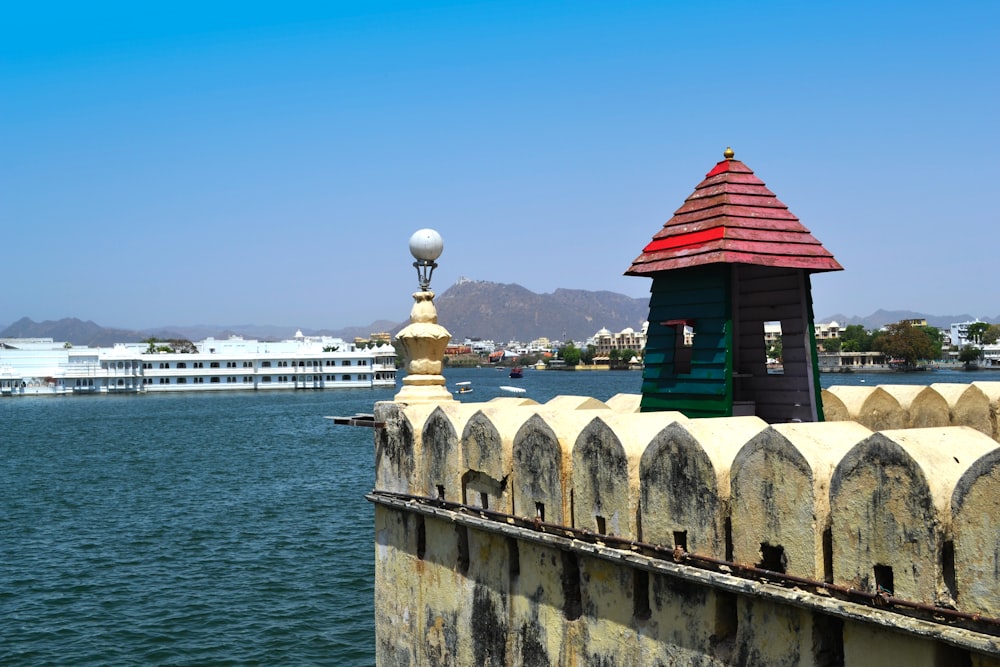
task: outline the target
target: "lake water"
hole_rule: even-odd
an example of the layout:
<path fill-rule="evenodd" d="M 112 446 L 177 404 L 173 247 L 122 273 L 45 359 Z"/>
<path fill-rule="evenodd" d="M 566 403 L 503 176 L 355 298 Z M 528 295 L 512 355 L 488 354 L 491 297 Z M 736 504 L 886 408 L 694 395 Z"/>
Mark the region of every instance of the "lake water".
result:
<path fill-rule="evenodd" d="M 130 396 L 24 397 L 0 400 L 0 665 L 369 665 L 373 663 L 373 509 L 363 496 L 373 485 L 373 434 L 370 429 L 335 426 L 322 416 L 370 412 L 375 401 L 391 399 L 396 390 L 347 390 L 318 392 L 204 393 Z M 542 402 L 562 393 L 605 399 L 641 389 L 639 372 L 525 372 L 525 378 L 511 381 L 505 372 L 485 368 L 448 370 L 448 384 L 470 380 L 475 391 L 461 400 L 480 402 L 505 393 L 500 386 L 523 386 L 526 396 Z M 917 374 L 821 375 L 822 384 L 963 382 L 1000 379 L 1000 371 L 939 371 Z"/>

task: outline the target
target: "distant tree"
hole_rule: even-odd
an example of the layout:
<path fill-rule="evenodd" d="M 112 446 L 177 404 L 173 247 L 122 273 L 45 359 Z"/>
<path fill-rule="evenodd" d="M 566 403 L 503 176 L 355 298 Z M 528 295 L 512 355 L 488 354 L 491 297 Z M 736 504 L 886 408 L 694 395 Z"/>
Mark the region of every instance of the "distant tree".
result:
<path fill-rule="evenodd" d="M 905 366 L 914 366 L 918 360 L 928 360 L 937 358 L 940 353 L 940 338 L 938 334 L 938 345 L 937 349 L 931 335 L 922 327 L 917 327 L 904 323 L 894 323 L 886 326 L 884 330 L 874 337 L 871 346 L 873 350 L 882 352 L 891 359 L 900 361 Z"/>
<path fill-rule="evenodd" d="M 581 363 L 588 365 L 592 364 L 596 351 L 595 345 L 588 344 L 585 349 L 581 349 Z"/>
<path fill-rule="evenodd" d="M 580 363 L 582 355 L 582 351 L 571 343 L 569 345 L 565 346 L 561 349 L 561 357 L 567 366 L 576 366 Z"/>
<path fill-rule="evenodd" d="M 982 339 L 984 335 L 990 328 L 990 324 L 983 322 L 976 322 L 969 325 L 967 331 L 967 340 L 972 343 L 977 344 L 982 344 Z"/>
<path fill-rule="evenodd" d="M 927 359 L 940 359 L 942 355 L 942 349 L 946 346 L 946 341 L 950 342 L 950 336 L 946 336 L 941 330 L 935 327 L 928 326 L 926 327 L 920 327 L 929 338 L 933 348 L 933 354 Z"/>
<path fill-rule="evenodd" d="M 767 357 L 781 361 L 783 357 L 783 341 L 780 333 L 768 347 L 767 352 Z"/>
<path fill-rule="evenodd" d="M 982 335 L 982 344 L 992 345 L 997 343 L 1000 338 L 1000 325 L 995 324 L 991 324 L 987 330 Z"/>
<path fill-rule="evenodd" d="M 167 353 L 172 353 L 176 350 L 170 344 L 171 341 L 160 340 L 155 337 L 151 337 L 142 341 L 140 341 L 147 344 L 146 354 Z M 189 345 L 194 346 L 189 342 L 185 341 Z"/>
<path fill-rule="evenodd" d="M 966 345 L 959 351 L 958 360 L 963 363 L 968 363 L 978 361 L 980 358 L 982 353 L 980 349 L 972 345 Z"/>
<path fill-rule="evenodd" d="M 844 352 L 867 352 L 872 350 L 872 344 L 873 334 L 861 325 L 849 325 L 842 330 L 840 338 L 841 342 L 841 350 Z"/>
<path fill-rule="evenodd" d="M 623 364 L 628 364 L 633 357 L 637 357 L 638 355 L 634 349 L 626 348 L 621 351 L 620 358 Z"/>
<path fill-rule="evenodd" d="M 836 354 L 840 352 L 842 347 L 842 341 L 837 338 L 831 338 L 818 341 L 818 344 L 825 353 Z"/>
<path fill-rule="evenodd" d="M 517 364 L 523 366 L 529 366 L 534 365 L 541 359 L 541 355 L 538 353 L 528 353 L 530 354 L 521 355 L 518 359 Z"/>
<path fill-rule="evenodd" d="M 621 357 L 620 351 L 616 349 L 611 349 L 608 355 L 609 361 L 609 365 L 611 368 L 615 368 L 619 366 Z"/>
<path fill-rule="evenodd" d="M 174 351 L 181 353 L 196 353 L 198 348 L 190 341 L 186 339 L 170 339 L 168 342 Z"/>

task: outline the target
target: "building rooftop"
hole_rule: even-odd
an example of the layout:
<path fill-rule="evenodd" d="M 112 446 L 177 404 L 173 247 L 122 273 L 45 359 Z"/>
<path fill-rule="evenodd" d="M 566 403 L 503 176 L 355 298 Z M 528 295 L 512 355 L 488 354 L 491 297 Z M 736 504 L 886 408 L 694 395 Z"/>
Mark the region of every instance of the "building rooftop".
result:
<path fill-rule="evenodd" d="M 803 269 L 811 272 L 834 271 L 843 268 L 810 232 L 743 162 L 735 159 L 733 151 L 727 147 L 722 161 L 718 162 L 635 260 L 625 275 L 648 275 L 659 272 L 713 263 L 737 263 Z"/>

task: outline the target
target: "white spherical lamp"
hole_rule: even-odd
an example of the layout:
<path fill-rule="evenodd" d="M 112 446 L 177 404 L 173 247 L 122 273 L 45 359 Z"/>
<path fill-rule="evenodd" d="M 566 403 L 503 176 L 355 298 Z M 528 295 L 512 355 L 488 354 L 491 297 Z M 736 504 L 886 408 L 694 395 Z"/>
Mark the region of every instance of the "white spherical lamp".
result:
<path fill-rule="evenodd" d="M 410 237 L 409 248 L 412 255 L 416 260 L 413 265 L 417 270 L 419 284 L 422 291 L 428 291 L 430 287 L 431 276 L 437 265 L 435 261 L 441 254 L 443 250 L 443 239 L 436 230 L 424 228 L 417 231 Z"/>
<path fill-rule="evenodd" d="M 436 230 L 424 228 L 417 231 L 410 237 L 409 244 L 409 248 L 411 253 L 414 258 L 420 261 L 433 261 L 440 257 L 443 250 L 443 239 Z"/>

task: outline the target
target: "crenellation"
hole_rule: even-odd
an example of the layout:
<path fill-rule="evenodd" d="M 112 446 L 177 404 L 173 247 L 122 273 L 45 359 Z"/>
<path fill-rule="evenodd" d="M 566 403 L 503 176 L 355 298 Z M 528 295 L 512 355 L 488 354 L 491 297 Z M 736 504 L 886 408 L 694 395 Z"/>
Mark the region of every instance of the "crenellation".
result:
<path fill-rule="evenodd" d="M 987 451 L 969 465 L 955 485 L 951 498 L 952 537 L 953 541 L 951 585 L 958 608 L 976 610 L 992 617 L 1000 617 L 1000 538 L 1000 448 L 994 448 Z"/>
<path fill-rule="evenodd" d="M 638 470 L 637 459 L 630 459 L 621 440 L 612 425 L 600 417 L 593 417 L 581 432 L 572 448 L 573 526 L 586 529 L 599 534 L 632 537 L 636 535 L 637 504 L 629 502 L 635 498 L 633 491 L 638 485 Z"/>
<path fill-rule="evenodd" d="M 764 565 L 764 545 L 781 549 L 783 572 L 816 580 L 826 580 L 832 568 L 827 543 L 830 524 L 829 487 L 834 468 L 851 447 L 872 434 L 870 430 L 854 422 L 813 423 L 772 425 L 749 440 L 736 455 L 732 467 L 732 521 L 733 559 L 738 562 Z"/>
<path fill-rule="evenodd" d="M 411 493 L 411 484 L 415 481 L 416 463 L 417 430 L 408 416 L 403 405 L 391 402 L 380 402 L 375 404 L 374 419 L 385 425 L 375 431 L 375 488 L 396 493 Z"/>
<path fill-rule="evenodd" d="M 901 428 L 922 428 L 946 426 L 951 424 L 950 411 L 947 400 L 937 391 L 930 386 L 914 385 L 879 385 L 878 388 L 892 396 L 899 404 L 904 413 L 904 424 Z"/>
<path fill-rule="evenodd" d="M 979 458 L 997 446 L 994 441 L 967 427 L 888 431 L 874 434 L 851 449 L 837 467 L 831 481 L 830 496 L 832 520 L 834 583 L 872 591 L 884 591 L 889 595 L 924 603 L 954 606 L 955 602 L 946 582 L 942 565 L 942 553 L 951 536 L 951 494 L 962 474 Z"/>
<path fill-rule="evenodd" d="M 875 431 L 857 421 L 769 424 L 756 417 L 688 418 L 677 412 L 635 412 L 637 402 L 622 394 L 607 403 L 570 395 L 541 404 L 513 398 L 478 404 L 376 404 L 376 490 L 415 495 L 533 520 L 552 540 L 523 540 L 501 530 L 376 506 L 377 623 L 381 629 L 377 649 L 379 664 L 650 664 L 699 661 L 703 664 L 829 664 L 830 656 L 843 656 L 843 665 L 862 664 L 860 646 L 883 631 L 769 598 L 707 586 L 558 545 L 567 538 L 553 524 L 587 531 L 598 545 L 620 546 L 619 537 L 843 587 L 993 617 L 1000 617 L 1000 448 L 995 440 L 968 425 Z M 880 386 L 830 394 L 846 398 L 844 410 L 863 413 L 888 423 L 922 423 L 921 409 L 939 413 L 944 392 Z M 967 401 L 996 410 L 995 387 L 953 393 L 950 415 Z M 934 656 L 973 655 L 973 664 L 992 665 L 989 659 L 929 640 Z M 913 647 L 905 627 L 888 644 Z"/>
<path fill-rule="evenodd" d="M 477 410 L 464 426 L 460 442 L 461 470 L 465 471 L 462 475 L 462 504 L 511 513 L 511 497 L 507 482 L 512 471 L 512 438 L 504 439 L 486 410 Z M 493 412 L 493 418 L 501 417 Z"/>
<path fill-rule="evenodd" d="M 460 470 L 461 459 L 459 445 L 459 435 L 453 422 L 461 421 L 460 416 L 450 409 L 448 415 L 441 406 L 430 413 L 424 422 L 419 443 L 419 460 L 418 473 L 421 483 L 416 486 L 418 495 L 456 502 L 460 499 L 464 471 Z"/>
<path fill-rule="evenodd" d="M 935 383 L 928 386 L 910 385 L 837 386 L 821 391 L 826 421 L 856 421 L 875 431 L 943 426 L 969 426 L 1000 442 L 1000 429 L 997 416 L 1000 412 L 1000 382 L 974 382 L 969 384 L 953 383 Z"/>
<path fill-rule="evenodd" d="M 851 412 L 843 399 L 836 393 L 831 392 L 830 389 L 822 389 L 820 395 L 824 413 L 824 419 L 827 422 L 842 421 L 859 421 Z"/>
<path fill-rule="evenodd" d="M 552 399 L 544 404 L 546 409 L 552 411 L 595 410 L 610 410 L 609 406 L 605 403 L 594 398 L 582 396 L 562 395 L 552 398 Z"/>
<path fill-rule="evenodd" d="M 644 541 L 671 546 L 680 546 L 686 550 L 718 558 L 725 558 L 728 553 L 726 534 L 730 491 L 729 470 L 736 451 L 753 436 L 767 427 L 766 423 L 756 417 L 735 417 L 674 421 L 653 437 L 645 448 L 640 460 L 639 511 Z"/>
<path fill-rule="evenodd" d="M 989 418 L 991 429 L 990 434 L 993 439 L 1000 441 L 1000 406 L 1000 381 L 976 381 L 971 383 L 986 395 L 990 405 Z"/>
<path fill-rule="evenodd" d="M 880 386 L 871 387 L 853 386 L 835 386 L 821 392 L 826 419 L 832 421 L 856 421 L 874 431 L 906 428 L 908 419 L 904 409 L 893 395 Z"/>
<path fill-rule="evenodd" d="M 510 407 L 515 406 L 523 406 L 538 405 L 537 401 L 527 397 L 505 396 L 500 396 L 490 400 L 489 403 L 498 406 Z"/>
<path fill-rule="evenodd" d="M 615 412 L 624 413 L 639 413 L 641 406 L 641 395 L 637 394 L 631 394 L 619 393 L 609 399 L 605 402 L 607 406 Z"/>
<path fill-rule="evenodd" d="M 558 436 L 541 417 L 534 413 L 518 431 L 513 446 L 512 514 L 537 518 L 541 522 L 562 523 L 569 516 L 568 503 L 563 502 L 567 468 Z"/>
<path fill-rule="evenodd" d="M 950 415 L 950 424 L 954 426 L 968 426 L 992 437 L 994 430 L 990 420 L 991 414 L 990 398 L 976 384 L 944 383 L 934 383 L 929 386 L 943 396 L 949 405 Z"/>

